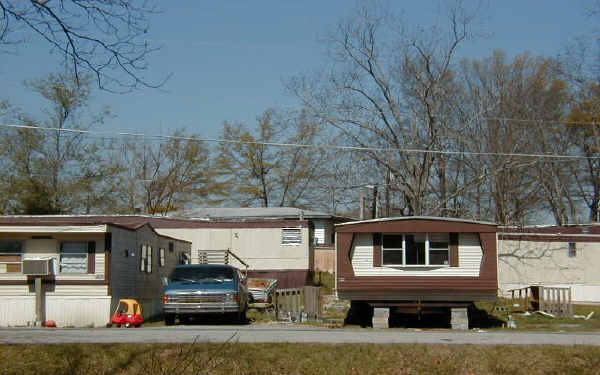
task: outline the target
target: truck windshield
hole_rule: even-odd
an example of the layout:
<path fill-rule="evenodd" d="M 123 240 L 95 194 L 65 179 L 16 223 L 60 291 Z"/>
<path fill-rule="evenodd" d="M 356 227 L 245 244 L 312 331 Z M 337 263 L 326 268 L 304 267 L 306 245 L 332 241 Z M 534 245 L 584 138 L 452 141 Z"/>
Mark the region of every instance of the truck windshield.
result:
<path fill-rule="evenodd" d="M 234 270 L 230 268 L 226 267 L 184 267 L 180 268 L 176 268 L 171 275 L 171 281 L 184 281 L 193 282 L 209 280 L 230 281 L 234 279 Z"/>

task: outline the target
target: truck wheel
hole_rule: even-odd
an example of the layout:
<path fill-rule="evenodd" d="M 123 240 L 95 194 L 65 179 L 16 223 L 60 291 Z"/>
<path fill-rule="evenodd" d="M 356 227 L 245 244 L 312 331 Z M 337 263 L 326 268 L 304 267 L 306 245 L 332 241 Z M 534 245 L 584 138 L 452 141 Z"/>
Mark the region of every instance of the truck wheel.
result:
<path fill-rule="evenodd" d="M 175 315 L 173 314 L 166 314 L 164 317 L 164 322 L 166 326 L 171 326 L 175 324 Z"/>
<path fill-rule="evenodd" d="M 239 312 L 237 316 L 237 321 L 239 324 L 243 324 L 247 323 L 247 313 L 248 307 L 246 306 L 243 311 Z"/>

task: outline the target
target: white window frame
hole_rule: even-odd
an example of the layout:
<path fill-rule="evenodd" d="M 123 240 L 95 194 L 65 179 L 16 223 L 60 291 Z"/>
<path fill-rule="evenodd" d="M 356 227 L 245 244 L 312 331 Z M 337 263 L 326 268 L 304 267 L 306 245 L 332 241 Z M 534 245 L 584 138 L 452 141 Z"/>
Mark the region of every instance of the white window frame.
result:
<path fill-rule="evenodd" d="M 89 272 L 88 265 L 88 249 L 89 243 L 86 241 L 63 241 L 60 243 L 59 266 L 59 273 L 64 274 L 85 274 Z M 66 254 L 68 259 L 68 255 L 79 255 L 78 259 L 83 259 L 83 262 L 85 270 L 82 272 L 65 272 L 63 269 L 63 264 L 69 264 L 69 262 L 64 262 L 63 258 Z M 75 243 L 83 244 L 83 252 L 72 252 L 64 253 L 64 244 L 72 244 Z M 75 264 L 77 262 L 70 262 L 71 264 Z M 82 254 L 85 257 L 81 257 Z"/>
<path fill-rule="evenodd" d="M 406 235 L 411 235 L 420 234 L 422 233 L 381 233 L 381 266 L 404 267 L 450 267 L 450 236 L 448 232 L 448 245 L 447 249 L 432 249 L 435 250 L 447 250 L 448 254 L 448 264 L 430 264 L 430 246 L 429 233 L 424 233 L 425 237 L 425 264 L 406 264 L 406 254 L 407 250 L 406 245 Z M 402 264 L 390 264 L 384 263 L 384 253 L 386 250 L 384 246 L 384 237 L 387 235 L 402 236 L 402 249 L 398 248 L 392 248 L 386 249 L 390 251 L 397 250 L 402 250 Z"/>
<path fill-rule="evenodd" d="M 141 245 L 140 260 L 140 272 L 145 273 L 152 273 L 152 247 L 149 245 Z"/>
<path fill-rule="evenodd" d="M 147 265 L 146 272 L 148 273 L 152 273 L 153 264 L 152 263 L 152 248 L 151 246 L 147 246 L 147 262 L 146 267 Z"/>
<path fill-rule="evenodd" d="M 161 267 L 165 266 L 165 249 L 163 248 L 159 248 L 159 267 Z"/>
<path fill-rule="evenodd" d="M 146 272 L 147 268 L 147 249 L 146 245 L 141 245 L 140 258 L 140 272 Z"/>
<path fill-rule="evenodd" d="M 281 244 L 285 246 L 294 246 L 301 245 L 303 242 L 302 227 L 285 227 L 287 228 L 282 228 L 281 233 Z M 286 230 L 288 233 L 293 230 L 294 231 L 298 231 L 297 240 L 292 241 L 286 240 Z"/>

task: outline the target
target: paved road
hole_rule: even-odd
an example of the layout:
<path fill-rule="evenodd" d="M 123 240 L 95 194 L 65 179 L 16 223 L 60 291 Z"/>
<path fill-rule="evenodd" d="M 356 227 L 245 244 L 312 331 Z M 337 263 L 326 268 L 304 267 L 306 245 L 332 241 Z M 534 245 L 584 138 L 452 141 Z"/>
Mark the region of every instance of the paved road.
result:
<path fill-rule="evenodd" d="M 213 326 L 201 325 L 166 327 L 131 328 L 127 329 L 111 328 L 80 329 L 72 328 L 55 329 L 49 328 L 0 328 L 0 344 L 13 343 L 29 344 L 34 343 L 120 343 L 133 342 L 156 343 L 183 343 L 196 341 L 205 342 L 223 342 L 229 340 L 253 343 L 265 342 L 334 343 L 402 343 L 407 344 L 416 343 L 439 344 L 484 344 L 488 345 L 503 344 L 531 345 L 538 344 L 571 345 L 587 345 L 600 346 L 600 332 L 542 332 L 472 331 L 428 330 L 424 331 L 410 330 L 346 329 L 330 329 L 322 327 L 276 324 L 255 324 L 246 326 Z"/>

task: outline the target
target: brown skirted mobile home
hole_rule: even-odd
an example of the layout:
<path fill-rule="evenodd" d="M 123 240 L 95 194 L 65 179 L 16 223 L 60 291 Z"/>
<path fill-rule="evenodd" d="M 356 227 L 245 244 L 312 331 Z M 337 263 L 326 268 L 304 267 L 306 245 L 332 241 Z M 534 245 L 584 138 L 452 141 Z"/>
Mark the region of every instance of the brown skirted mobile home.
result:
<path fill-rule="evenodd" d="M 391 308 L 390 312 L 423 312 L 438 309 L 466 308 L 475 301 L 496 299 L 498 286 L 496 224 L 485 222 L 433 217 L 399 217 L 352 222 L 336 225 L 336 288 L 338 297 L 352 301 L 353 306 L 366 306 L 370 308 Z"/>

